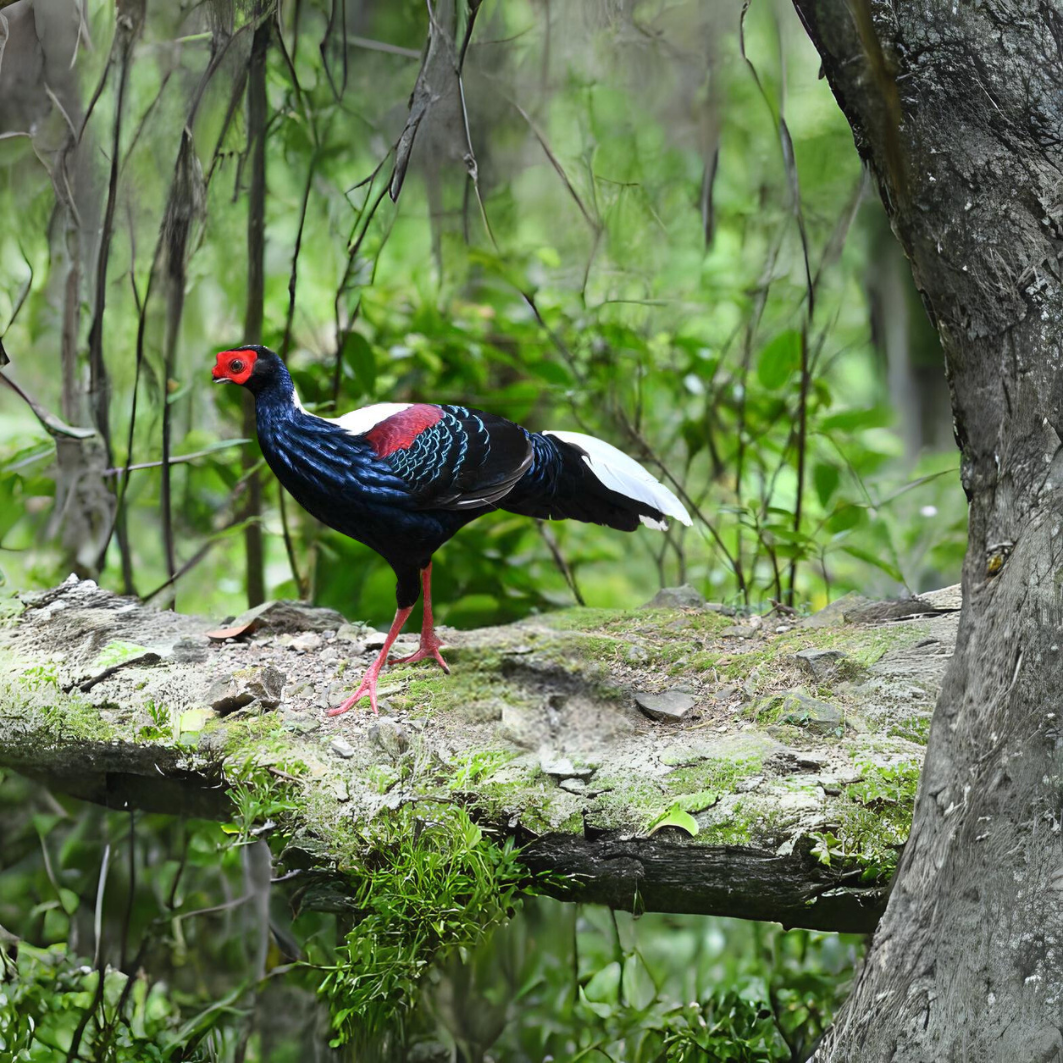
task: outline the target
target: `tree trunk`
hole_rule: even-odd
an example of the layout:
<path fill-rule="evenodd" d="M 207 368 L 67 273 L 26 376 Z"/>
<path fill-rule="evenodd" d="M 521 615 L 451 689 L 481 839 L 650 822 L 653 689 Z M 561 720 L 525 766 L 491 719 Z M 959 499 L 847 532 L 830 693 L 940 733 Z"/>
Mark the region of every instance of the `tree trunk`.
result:
<path fill-rule="evenodd" d="M 251 174 L 248 201 L 248 275 L 244 335 L 244 343 L 260 344 L 262 340 L 265 278 L 264 265 L 266 180 L 265 142 L 267 121 L 266 66 L 272 23 L 259 6 L 257 11 L 260 22 L 255 29 L 248 72 L 248 152 Z M 261 517 L 263 505 L 261 475 L 253 469 L 261 457 L 256 446 L 244 448 L 242 459 L 244 475 L 247 479 L 247 499 L 240 515 L 248 522 L 244 531 L 248 606 L 260 605 L 265 599 L 264 538 Z M 243 435 L 252 440 L 257 438 L 254 399 L 249 392 L 242 394 Z"/>
<path fill-rule="evenodd" d="M 1058 0 L 927 5 L 870 3 L 866 0 L 794 0 L 862 154 L 871 167 L 944 349 L 971 523 L 957 648 L 933 720 L 911 835 L 868 958 L 848 1004 L 814 1058 L 825 1061 L 1038 1061 L 1063 1060 L 1063 847 L 1060 834 L 1063 683 L 1061 573 L 1063 569 L 1063 457 L 1060 400 L 1063 395 L 1063 301 L 1060 260 L 1063 236 L 1063 10 Z"/>
<path fill-rule="evenodd" d="M 0 599 L 0 767 L 10 766 L 73 795 L 111 805 L 231 819 L 231 788 L 260 765 L 253 787 L 259 809 L 269 805 L 260 789 L 267 766 L 295 788 L 284 828 L 292 838 L 282 860 L 314 889 L 299 904 L 345 908 L 343 868 L 360 855 L 351 840 L 370 835 L 397 807 L 414 804 L 429 817 L 441 802 L 462 802 L 494 837 L 514 835 L 531 870 L 552 873 L 545 885 L 560 895 L 622 908 L 732 915 L 828 930 L 869 932 L 883 911 L 886 883 L 909 824 L 925 729 L 956 634 L 954 596 L 902 603 L 843 624 L 844 605 L 794 625 L 736 623 L 716 609 L 572 610 L 500 628 L 444 633 L 452 676 L 424 663 L 385 671 L 379 719 L 360 706 L 335 719 L 324 713 L 349 693 L 384 637 L 327 609 L 273 602 L 219 631 L 205 619 L 152 609 L 73 578 L 52 591 L 25 596 L 25 612 L 9 618 Z M 802 683 L 815 688 L 815 699 L 792 689 Z"/>

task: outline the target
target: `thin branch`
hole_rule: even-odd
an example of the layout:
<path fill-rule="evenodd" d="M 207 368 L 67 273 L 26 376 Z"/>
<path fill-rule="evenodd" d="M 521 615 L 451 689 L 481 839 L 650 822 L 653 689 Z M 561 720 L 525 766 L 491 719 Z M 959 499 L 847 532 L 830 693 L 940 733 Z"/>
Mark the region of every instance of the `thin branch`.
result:
<path fill-rule="evenodd" d="M 48 433 L 54 437 L 61 436 L 79 440 L 87 439 L 96 435 L 95 429 L 79 428 L 68 425 L 57 416 L 49 412 L 9 377 L 0 372 L 0 381 L 7 385 L 27 404 L 38 420 Z"/>
<path fill-rule="evenodd" d="M 562 553 L 559 542 L 553 532 L 543 520 L 536 520 L 537 529 L 546 544 L 557 567 L 563 576 L 578 605 L 586 607 L 586 602 L 576 581 L 574 573 Z"/>
<path fill-rule="evenodd" d="M 360 48 L 392 54 L 412 59 L 419 59 L 422 53 L 420 51 L 360 36 L 348 34 L 346 38 L 347 44 Z"/>
<path fill-rule="evenodd" d="M 172 465 L 185 463 L 216 454 L 220 450 L 244 445 L 252 441 L 248 438 L 226 440 L 205 449 L 187 454 L 170 457 L 168 464 Z M 123 475 L 129 472 L 162 467 L 164 463 L 160 461 L 151 461 L 105 469 L 100 475 L 104 477 Z"/>

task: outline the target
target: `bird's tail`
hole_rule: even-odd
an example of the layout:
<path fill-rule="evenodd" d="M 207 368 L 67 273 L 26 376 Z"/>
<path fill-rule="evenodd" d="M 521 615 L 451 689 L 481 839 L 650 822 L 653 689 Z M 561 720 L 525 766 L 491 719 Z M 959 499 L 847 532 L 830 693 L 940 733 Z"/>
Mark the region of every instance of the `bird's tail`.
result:
<path fill-rule="evenodd" d="M 667 519 L 672 518 L 689 527 L 692 522 L 680 500 L 637 462 L 613 446 L 589 435 L 574 432 L 548 431 L 531 435 L 535 460 L 525 477 L 501 504 L 503 508 L 526 515 L 550 519 L 573 519 L 630 531 L 642 523 L 663 531 L 667 526 Z"/>

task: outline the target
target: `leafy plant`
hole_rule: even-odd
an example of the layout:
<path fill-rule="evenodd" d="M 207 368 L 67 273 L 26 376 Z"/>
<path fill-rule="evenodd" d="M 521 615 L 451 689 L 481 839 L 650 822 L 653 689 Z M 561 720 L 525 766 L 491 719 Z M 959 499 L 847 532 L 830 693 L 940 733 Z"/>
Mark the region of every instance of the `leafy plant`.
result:
<path fill-rule="evenodd" d="M 519 905 L 519 888 L 528 882 L 528 873 L 519 862 L 511 839 L 500 846 L 492 845 L 460 806 L 446 804 L 433 808 L 431 818 L 409 805 L 385 820 L 356 867 L 349 868 L 356 922 L 335 950 L 335 962 L 321 965 L 319 991 L 329 1003 L 335 1033 L 334 1046 L 354 1038 L 360 1041 L 378 1039 L 398 1024 L 416 1003 L 419 986 L 432 964 L 455 952 L 463 956 L 484 942 L 495 928 L 511 918 Z"/>

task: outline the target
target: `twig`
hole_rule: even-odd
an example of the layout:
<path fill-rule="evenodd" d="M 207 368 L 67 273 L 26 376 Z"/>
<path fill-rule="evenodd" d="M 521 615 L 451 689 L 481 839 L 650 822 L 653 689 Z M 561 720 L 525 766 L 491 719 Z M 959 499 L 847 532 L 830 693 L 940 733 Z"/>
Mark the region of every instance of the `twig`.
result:
<path fill-rule="evenodd" d="M 799 396 L 797 438 L 797 474 L 796 497 L 793 518 L 793 529 L 796 535 L 800 533 L 806 464 L 808 395 L 810 382 L 807 323 L 801 329 L 801 378 Z M 795 550 L 789 566 L 789 585 L 787 593 L 788 604 L 793 605 L 799 552 Z"/>
<path fill-rule="evenodd" d="M 563 576 L 577 603 L 581 606 L 586 606 L 586 602 L 576 581 L 574 573 L 562 553 L 556 537 L 552 531 L 543 520 L 536 519 L 536 524 L 541 536 L 546 544 L 557 567 Z"/>
<path fill-rule="evenodd" d="M 347 44 L 362 48 L 401 56 L 406 58 L 419 59 L 422 53 L 418 50 L 405 47 L 356 35 L 349 34 L 346 38 Z"/>
<path fill-rule="evenodd" d="M 190 462 L 197 459 L 210 456 L 222 450 L 237 446 L 242 446 L 252 441 L 247 438 L 239 438 L 225 441 L 208 448 L 195 452 L 170 457 L 168 464 L 172 465 Z M 152 461 L 105 469 L 100 475 L 104 477 L 110 477 L 134 471 L 163 467 L 163 461 Z"/>
<path fill-rule="evenodd" d="M 61 436 L 79 440 L 87 439 L 96 435 L 95 430 L 70 426 L 42 406 L 8 376 L 0 372 L 0 380 L 9 387 L 27 404 L 38 420 L 48 433 L 54 437 Z"/>

